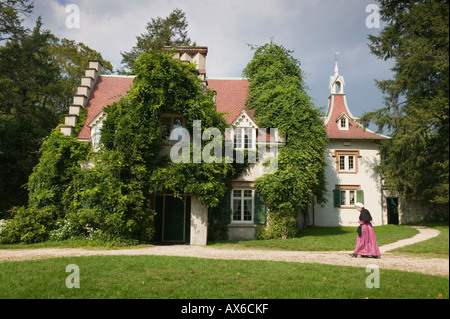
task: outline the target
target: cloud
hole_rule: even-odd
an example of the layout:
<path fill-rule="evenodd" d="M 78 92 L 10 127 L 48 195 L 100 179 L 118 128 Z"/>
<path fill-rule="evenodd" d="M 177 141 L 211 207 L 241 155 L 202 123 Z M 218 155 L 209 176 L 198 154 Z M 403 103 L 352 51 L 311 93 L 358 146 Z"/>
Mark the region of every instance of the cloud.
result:
<path fill-rule="evenodd" d="M 294 55 L 302 64 L 302 68 L 307 75 L 307 84 L 310 88 L 309 93 L 319 105 L 325 105 L 329 94 L 328 87 L 328 78 L 333 72 L 335 51 L 340 51 L 339 60 L 340 70 L 346 79 L 348 100 L 354 102 L 350 107 L 355 115 L 359 115 L 366 111 L 368 100 L 373 104 L 380 104 L 382 100 L 380 93 L 374 84 L 374 78 L 381 79 L 389 77 L 389 64 L 378 60 L 369 52 L 367 35 L 377 33 L 380 29 L 367 29 L 365 22 L 367 15 L 364 8 L 374 0 L 317 0 L 313 1 L 299 0 L 121 0 L 75 0 L 71 1 L 41 0 L 35 2 L 35 15 L 41 15 L 46 28 L 60 38 L 66 37 L 85 44 L 98 51 L 118 69 L 121 65 L 121 51 L 128 51 L 136 44 L 136 36 L 144 32 L 146 24 L 153 18 L 168 16 L 173 9 L 180 8 L 185 12 L 189 25 L 188 31 L 190 38 L 199 45 L 208 46 L 207 77 L 240 77 L 243 69 L 252 57 L 252 52 L 247 44 L 261 45 L 270 41 L 270 37 L 274 37 L 274 42 L 294 51 Z M 79 6 L 81 27 L 77 29 L 66 28 L 65 21 L 68 14 L 65 10 L 66 6 L 72 3 Z"/>

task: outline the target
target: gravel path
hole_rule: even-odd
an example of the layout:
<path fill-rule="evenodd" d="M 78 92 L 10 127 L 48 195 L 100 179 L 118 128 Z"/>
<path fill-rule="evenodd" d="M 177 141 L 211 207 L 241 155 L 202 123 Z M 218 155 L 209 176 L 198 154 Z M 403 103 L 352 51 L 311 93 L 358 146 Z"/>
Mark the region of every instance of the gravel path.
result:
<path fill-rule="evenodd" d="M 143 248 L 112 250 L 93 250 L 73 248 L 61 249 L 48 248 L 44 249 L 34 249 L 18 250 L 12 249 L 0 250 L 0 262 L 48 258 L 78 256 L 110 255 L 154 255 L 177 256 L 222 259 L 261 260 L 266 260 L 309 263 L 317 263 L 348 266 L 363 267 L 370 265 L 376 265 L 381 268 L 392 269 L 436 275 L 449 276 L 449 260 L 441 258 L 426 258 L 398 256 L 389 252 L 390 250 L 422 241 L 438 236 L 440 231 L 424 227 L 416 227 L 420 233 L 411 238 L 398 241 L 391 244 L 380 246 L 382 259 L 362 258 L 353 258 L 349 256 L 352 251 L 323 251 L 319 252 L 301 251 L 281 251 L 220 249 L 203 246 L 175 245 L 169 246 L 156 246 Z"/>

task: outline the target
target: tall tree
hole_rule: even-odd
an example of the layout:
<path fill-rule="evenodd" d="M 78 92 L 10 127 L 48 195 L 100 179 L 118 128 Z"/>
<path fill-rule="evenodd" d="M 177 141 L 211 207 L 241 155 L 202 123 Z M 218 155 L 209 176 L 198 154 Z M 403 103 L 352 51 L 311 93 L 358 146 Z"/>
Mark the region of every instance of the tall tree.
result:
<path fill-rule="evenodd" d="M 419 1 L 405 0 L 400 1 L 382 0 L 380 12 L 382 20 L 388 24 L 377 36 L 368 36 L 371 42 L 370 47 L 373 54 L 384 60 L 393 59 L 395 63 L 393 69 L 393 79 L 376 82 L 385 96 L 385 106 L 362 117 L 363 121 L 376 123 L 380 131 L 387 130 L 393 137 L 381 144 L 381 153 L 382 161 L 380 166 L 388 188 L 398 192 L 404 198 L 414 199 L 429 203 L 448 203 L 449 189 L 449 5 L 448 0 L 423 0 Z"/>
<path fill-rule="evenodd" d="M 20 19 L 14 22 L 14 27 L 5 27 L 6 33 L 13 35 L 0 46 L 0 213 L 5 212 L 13 206 L 26 204 L 28 195 L 24 186 L 38 160 L 38 152 L 44 137 L 51 133 L 67 110 L 71 100 L 89 59 L 97 58 L 102 60 L 107 72 L 112 71 L 112 65 L 103 59 L 100 54 L 81 43 L 77 43 L 64 39 L 60 40 L 46 30 L 42 29 L 42 21 L 39 17 L 33 30 L 28 30 L 20 25 Z M 2 17 L 7 13 L 11 16 L 19 17 L 21 10 L 32 10 L 29 6 L 25 7 L 26 1 L 6 1 L 1 3 Z"/>
<path fill-rule="evenodd" d="M 134 65 L 139 55 L 149 50 L 161 50 L 165 46 L 183 46 L 196 45 L 190 39 L 187 34 L 188 23 L 186 19 L 185 14 L 182 10 L 177 8 L 172 11 L 168 17 L 164 18 L 158 17 L 151 20 L 146 27 L 147 32 L 137 36 L 137 44 L 128 52 L 121 52 L 122 58 L 122 64 L 124 64 L 124 70 L 121 71 L 122 73 L 133 72 Z"/>
<path fill-rule="evenodd" d="M 55 94 L 60 90 L 58 69 L 51 57 L 49 48 L 50 34 L 41 30 L 42 23 L 39 19 L 35 28 L 30 34 L 25 34 L 18 39 L 7 42 L 5 46 L 0 48 L 0 210 L 4 210 L 13 205 L 23 204 L 27 197 L 23 186 L 37 161 L 37 156 L 35 152 L 39 149 L 42 138 L 49 134 L 50 130 L 57 125 L 57 118 L 54 111 Z"/>
<path fill-rule="evenodd" d="M 84 74 L 89 60 L 96 59 L 101 61 L 103 65 L 103 74 L 108 74 L 113 72 L 113 67 L 111 63 L 103 58 L 100 53 L 80 42 L 78 43 L 73 40 L 64 39 L 59 39 L 53 36 L 53 42 L 50 48 L 52 58 L 54 59 L 59 70 L 61 86 L 60 95 L 61 96 L 57 112 L 59 115 L 67 113 L 68 106 L 71 102 L 71 99 L 75 93 L 78 85 L 80 84 L 80 79 Z"/>
<path fill-rule="evenodd" d="M 24 29 L 22 25 L 22 20 L 19 15 L 28 14 L 32 12 L 33 6 L 33 2 L 30 3 L 30 0 L 2 0 L 0 3 L 0 41 L 8 40 L 23 33 Z"/>
<path fill-rule="evenodd" d="M 281 136 L 285 136 L 286 145 L 280 149 L 278 160 L 278 167 L 275 173 L 266 175 L 256 180 L 255 185 L 264 197 L 268 206 L 269 225 L 261 234 L 261 237 L 266 238 L 295 236 L 296 230 L 296 221 L 299 210 L 305 211 L 313 199 L 324 204 L 325 180 L 324 172 L 325 164 L 325 153 L 326 135 L 324 126 L 320 118 L 320 111 L 312 103 L 310 98 L 306 93 L 306 87 L 299 61 L 292 56 L 292 52 L 272 42 L 255 49 L 254 56 L 245 69 L 243 75 L 249 79 L 249 94 L 247 102 L 248 107 L 255 109 L 255 115 L 257 123 L 260 127 L 273 128 L 278 128 Z"/>

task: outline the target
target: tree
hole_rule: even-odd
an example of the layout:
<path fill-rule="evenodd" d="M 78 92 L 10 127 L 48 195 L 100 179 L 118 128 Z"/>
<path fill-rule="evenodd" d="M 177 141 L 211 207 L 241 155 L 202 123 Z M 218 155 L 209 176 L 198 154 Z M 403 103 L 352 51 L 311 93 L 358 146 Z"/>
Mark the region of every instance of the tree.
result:
<path fill-rule="evenodd" d="M 3 0 L 0 3 L 0 42 L 5 40 L 9 40 L 23 33 L 24 29 L 21 24 L 23 20 L 19 19 L 21 14 L 30 14 L 33 8 L 33 3 L 29 4 L 30 0 Z"/>
<path fill-rule="evenodd" d="M 68 108 L 72 98 L 76 91 L 77 87 L 80 83 L 80 78 L 84 75 L 86 66 L 88 65 L 89 60 L 100 60 L 103 65 L 103 74 L 109 74 L 113 72 L 113 67 L 111 63 L 103 58 L 100 53 L 80 42 L 78 43 L 73 40 L 64 39 L 59 39 L 52 35 L 52 44 L 50 48 L 50 53 L 55 61 L 57 66 L 59 69 L 61 88 L 59 92 L 61 97 L 58 106 L 57 114 L 62 115 L 67 114 Z"/>
<path fill-rule="evenodd" d="M 296 230 L 296 219 L 300 209 L 304 212 L 314 199 L 320 203 L 324 203 L 325 183 L 324 175 L 326 134 L 324 126 L 320 119 L 320 112 L 312 103 L 309 96 L 305 93 L 306 87 L 299 61 L 292 56 L 290 51 L 272 42 L 256 48 L 253 58 L 244 70 L 243 75 L 249 79 L 249 94 L 247 102 L 247 107 L 255 109 L 255 115 L 258 126 L 269 128 L 278 128 L 281 136 L 285 136 L 286 145 L 280 149 L 278 160 L 278 168 L 274 174 L 265 175 L 255 181 L 255 185 L 264 197 L 268 206 L 269 225 L 259 234 L 266 238 L 281 237 L 285 238 L 295 236 Z"/>
<path fill-rule="evenodd" d="M 385 95 L 385 106 L 373 112 L 366 113 L 361 119 L 367 123 L 372 122 L 378 125 L 379 131 L 387 130 L 391 134 L 392 138 L 382 143 L 380 150 L 382 160 L 379 168 L 385 177 L 386 186 L 390 189 L 398 192 L 402 198 L 419 200 L 425 203 L 448 203 L 449 189 L 449 28 L 449 4 L 447 0 L 398 1 L 382 0 L 380 12 L 382 20 L 388 24 L 377 36 L 368 36 L 371 42 L 370 47 L 373 54 L 384 60 L 393 59 L 395 63 L 392 69 L 394 74 L 393 79 L 378 81 L 377 85 Z"/>
<path fill-rule="evenodd" d="M 33 31 L 13 40 L 7 42 L 5 46 L 0 47 L 0 209 L 5 210 L 14 205 L 23 205 L 26 201 L 26 191 L 23 187 L 38 159 L 37 153 L 44 137 L 57 125 L 58 121 L 54 110 L 59 106 L 55 103 L 59 100 L 60 80 L 58 69 L 50 54 L 50 45 L 51 37 L 50 33 L 41 30 L 42 23 L 39 19 Z"/>
<path fill-rule="evenodd" d="M 102 60 L 107 72 L 112 71 L 112 65 L 103 59 L 99 53 L 83 44 L 65 39 L 59 40 L 47 30 L 43 30 L 41 18 L 38 18 L 34 30 L 29 30 L 21 26 L 20 13 L 29 13 L 33 5 L 27 5 L 27 1 L 3 1 L 0 5 L 0 18 L 2 30 L 8 37 L 0 48 L 0 213 L 4 213 L 13 206 L 27 204 L 27 192 L 24 186 L 39 158 L 38 152 L 43 140 L 57 125 L 67 111 L 72 98 L 89 59 L 96 58 Z"/>
<path fill-rule="evenodd" d="M 158 17 L 151 20 L 151 22 L 146 25 L 147 32 L 137 36 L 137 44 L 128 52 L 121 52 L 122 58 L 122 63 L 126 69 L 121 71 L 122 73 L 133 72 L 134 65 L 139 55 L 150 50 L 162 50 L 164 46 L 186 46 L 195 45 L 195 43 L 191 43 L 191 41 L 187 34 L 188 23 L 186 19 L 185 14 L 182 10 L 177 8 L 171 12 L 169 16 L 165 18 Z"/>

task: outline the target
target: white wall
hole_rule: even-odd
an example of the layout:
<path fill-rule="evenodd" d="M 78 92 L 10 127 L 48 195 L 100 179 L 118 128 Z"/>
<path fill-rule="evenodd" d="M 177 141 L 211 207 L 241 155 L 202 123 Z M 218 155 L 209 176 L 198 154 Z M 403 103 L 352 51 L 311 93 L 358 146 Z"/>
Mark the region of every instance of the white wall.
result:
<path fill-rule="evenodd" d="M 337 185 L 360 185 L 364 193 L 364 198 L 365 206 L 370 212 L 373 218 L 372 225 L 380 225 L 387 224 L 387 216 L 383 213 L 381 185 L 381 178 L 374 170 L 380 159 L 378 146 L 374 141 L 358 140 L 346 141 L 345 146 L 343 140 L 330 140 L 327 146 L 328 153 L 326 154 L 327 164 L 325 171 L 327 186 L 326 198 L 328 201 L 323 208 L 317 204 L 310 208 L 310 222 L 318 226 L 358 226 L 358 222 L 359 212 L 353 208 L 342 208 L 334 207 L 333 195 L 333 191 Z M 358 159 L 358 173 L 354 174 L 338 174 L 336 171 L 336 160 L 333 156 L 336 150 L 357 150 L 361 153 Z"/>

